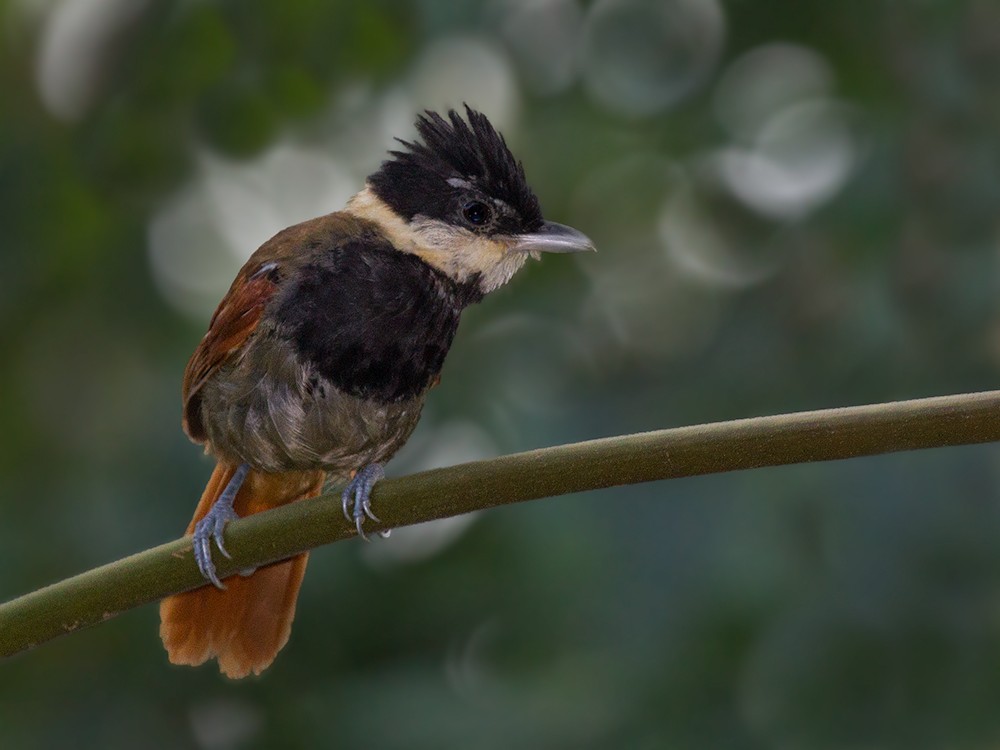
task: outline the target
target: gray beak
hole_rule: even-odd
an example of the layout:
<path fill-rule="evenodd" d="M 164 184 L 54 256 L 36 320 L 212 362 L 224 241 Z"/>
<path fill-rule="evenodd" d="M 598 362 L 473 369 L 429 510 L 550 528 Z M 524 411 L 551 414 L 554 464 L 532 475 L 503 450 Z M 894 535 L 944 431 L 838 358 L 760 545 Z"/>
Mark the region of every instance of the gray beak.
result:
<path fill-rule="evenodd" d="M 517 236 L 514 249 L 536 255 L 541 252 L 566 253 L 571 253 L 597 250 L 592 241 L 584 234 L 568 226 L 553 222 L 544 222 L 536 232 Z"/>

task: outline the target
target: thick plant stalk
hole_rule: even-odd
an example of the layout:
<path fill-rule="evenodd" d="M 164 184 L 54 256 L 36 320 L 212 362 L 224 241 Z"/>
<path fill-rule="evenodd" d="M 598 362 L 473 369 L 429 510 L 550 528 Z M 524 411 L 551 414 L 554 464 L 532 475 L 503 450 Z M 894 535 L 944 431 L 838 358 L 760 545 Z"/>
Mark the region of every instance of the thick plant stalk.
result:
<path fill-rule="evenodd" d="M 917 449 L 988 442 L 1000 439 L 1000 391 L 968 394 L 739 420 L 602 439 L 526 452 L 380 481 L 371 497 L 385 528 L 398 527 L 511 503 L 612 486 L 770 466 L 839 459 Z M 190 539 L 186 537 L 80 574 L 0 605 L 0 658 L 12 655 L 56 637 L 111 618 L 124 611 L 203 584 L 192 557 Z M 353 527 L 342 515 L 339 497 L 331 494 L 249 517 L 227 526 L 226 545 L 234 559 L 215 558 L 221 576 L 270 562 L 355 535 Z"/>

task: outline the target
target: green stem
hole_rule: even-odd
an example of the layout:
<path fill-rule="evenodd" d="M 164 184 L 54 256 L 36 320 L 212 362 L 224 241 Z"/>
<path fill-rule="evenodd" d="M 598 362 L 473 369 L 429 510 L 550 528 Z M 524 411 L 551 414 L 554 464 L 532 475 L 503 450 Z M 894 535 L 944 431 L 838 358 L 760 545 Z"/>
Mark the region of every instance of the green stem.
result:
<path fill-rule="evenodd" d="M 511 503 L 612 486 L 769 466 L 839 459 L 917 449 L 988 442 L 1000 439 L 1000 391 L 995 391 L 724 422 L 616 437 L 537 450 L 380 481 L 372 498 L 385 527 L 398 527 Z M 192 558 L 190 539 L 186 537 L 80 574 L 0 605 L 0 658 L 12 655 L 56 637 L 109 619 L 124 611 L 203 584 Z M 342 515 L 339 497 L 330 494 L 236 521 L 226 528 L 226 541 L 234 560 L 216 559 L 221 576 L 264 564 L 355 535 L 352 526 Z"/>

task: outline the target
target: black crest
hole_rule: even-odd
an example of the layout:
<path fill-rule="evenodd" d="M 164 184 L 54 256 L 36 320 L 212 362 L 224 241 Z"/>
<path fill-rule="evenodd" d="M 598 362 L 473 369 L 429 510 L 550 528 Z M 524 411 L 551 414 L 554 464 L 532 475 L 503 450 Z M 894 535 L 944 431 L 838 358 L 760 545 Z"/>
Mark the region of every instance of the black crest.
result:
<path fill-rule="evenodd" d="M 384 162 L 378 171 L 368 178 L 377 195 L 408 221 L 418 215 L 449 221 L 460 210 L 462 202 L 484 196 L 502 201 L 514 211 L 502 228 L 506 231 L 532 231 L 542 222 L 538 200 L 526 182 L 523 168 L 510 151 L 503 138 L 484 115 L 465 105 L 467 120 L 454 110 L 449 110 L 447 119 L 434 112 L 427 111 L 416 120 L 416 128 L 422 142 L 399 141 L 407 150 L 390 152 L 392 159 Z"/>

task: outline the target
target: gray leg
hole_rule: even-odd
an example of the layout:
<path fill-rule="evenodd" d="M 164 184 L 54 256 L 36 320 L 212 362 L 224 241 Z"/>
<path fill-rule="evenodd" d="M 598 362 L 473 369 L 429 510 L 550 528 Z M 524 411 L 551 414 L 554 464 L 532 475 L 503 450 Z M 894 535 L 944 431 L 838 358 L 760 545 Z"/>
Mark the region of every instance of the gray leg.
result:
<path fill-rule="evenodd" d="M 349 521 L 353 520 L 359 535 L 367 541 L 367 537 L 363 530 L 363 526 L 366 516 L 374 521 L 380 521 L 372 512 L 370 494 L 372 489 L 377 482 L 385 476 L 382 464 L 373 463 L 361 469 L 344 489 L 342 495 L 342 507 L 345 516 Z"/>
<path fill-rule="evenodd" d="M 234 510 L 233 505 L 238 492 L 244 481 L 249 470 L 248 464 L 241 464 L 237 469 L 222 493 L 213 504 L 209 511 L 195 526 L 193 537 L 194 556 L 200 571 L 204 578 L 221 590 L 225 590 L 225 587 L 218 578 L 211 554 L 210 540 L 214 540 L 220 552 L 227 558 L 232 558 L 223 545 L 223 534 L 225 526 L 229 521 L 235 520 L 239 517 Z"/>

